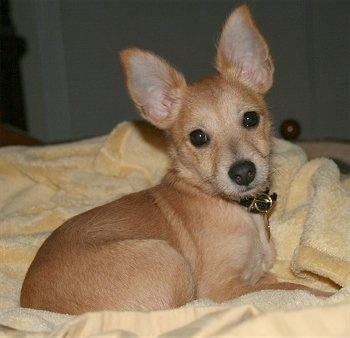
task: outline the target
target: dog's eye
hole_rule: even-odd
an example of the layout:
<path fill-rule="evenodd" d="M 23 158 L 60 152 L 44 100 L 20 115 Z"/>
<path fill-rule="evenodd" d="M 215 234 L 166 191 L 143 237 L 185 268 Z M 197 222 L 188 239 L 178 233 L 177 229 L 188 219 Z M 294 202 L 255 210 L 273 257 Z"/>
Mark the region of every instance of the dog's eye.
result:
<path fill-rule="evenodd" d="M 243 117 L 243 125 L 245 128 L 249 128 L 257 126 L 259 123 L 260 118 L 257 112 L 253 111 L 248 111 L 250 112 L 246 112 Z"/>
<path fill-rule="evenodd" d="M 193 145 L 197 147 L 203 146 L 209 142 L 209 136 L 203 131 L 199 129 L 195 130 L 190 133 L 190 140 Z"/>

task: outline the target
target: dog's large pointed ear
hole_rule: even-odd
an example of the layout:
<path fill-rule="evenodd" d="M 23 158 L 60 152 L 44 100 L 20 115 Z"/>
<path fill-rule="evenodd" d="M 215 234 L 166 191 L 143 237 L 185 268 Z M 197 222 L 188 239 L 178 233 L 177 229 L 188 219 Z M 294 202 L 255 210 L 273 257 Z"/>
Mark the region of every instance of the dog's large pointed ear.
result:
<path fill-rule="evenodd" d="M 123 50 L 120 54 L 126 77 L 126 82 L 129 93 L 138 110 L 144 118 L 156 126 L 162 129 L 168 128 L 175 119 L 180 107 L 183 94 L 186 87 L 186 82 L 182 74 L 176 70 L 161 58 L 149 52 L 134 48 Z"/>
<path fill-rule="evenodd" d="M 243 5 L 234 10 L 225 23 L 219 42 L 216 60 L 216 69 L 224 76 L 233 76 L 255 90 L 261 93 L 267 92 L 272 85 L 274 68 L 269 52 L 268 46 L 255 24 L 247 6 Z"/>

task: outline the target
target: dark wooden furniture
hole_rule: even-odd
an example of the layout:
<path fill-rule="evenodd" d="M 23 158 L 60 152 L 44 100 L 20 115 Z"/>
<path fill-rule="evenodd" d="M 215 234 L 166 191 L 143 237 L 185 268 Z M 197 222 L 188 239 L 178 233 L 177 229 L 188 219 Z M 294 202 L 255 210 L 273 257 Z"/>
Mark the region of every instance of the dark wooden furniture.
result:
<path fill-rule="evenodd" d="M 283 138 L 287 140 L 295 142 L 298 145 L 303 148 L 306 153 L 310 159 L 321 157 L 325 157 L 333 159 L 338 166 L 342 174 L 350 175 L 350 142 L 343 140 L 298 140 L 302 128 L 298 121 L 291 119 L 283 121 L 280 127 L 280 133 Z"/>
<path fill-rule="evenodd" d="M 25 40 L 17 35 L 16 31 L 11 18 L 10 0 L 0 0 L 0 121 L 8 124 L 23 130 L 27 130 L 27 124 L 25 112 L 25 107 L 22 86 L 22 82 L 20 68 L 20 60 L 26 51 L 26 45 Z"/>
<path fill-rule="evenodd" d="M 19 129 L 12 126 L 1 123 L 0 124 L 0 147 L 2 146 L 17 145 L 39 145 L 40 141 L 34 138 L 29 136 L 23 131 Z"/>

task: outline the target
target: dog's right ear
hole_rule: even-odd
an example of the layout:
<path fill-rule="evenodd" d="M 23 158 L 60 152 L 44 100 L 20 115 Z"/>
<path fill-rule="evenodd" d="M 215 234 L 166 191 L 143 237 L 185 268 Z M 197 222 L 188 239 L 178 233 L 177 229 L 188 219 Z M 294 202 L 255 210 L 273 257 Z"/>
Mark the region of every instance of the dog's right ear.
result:
<path fill-rule="evenodd" d="M 186 87 L 186 82 L 182 74 L 176 70 L 161 58 L 149 52 L 134 48 L 123 50 L 120 54 L 126 77 L 126 82 L 129 93 L 135 105 L 143 117 L 154 125 L 162 129 L 168 128 L 175 119 L 180 107 L 183 94 Z"/>
<path fill-rule="evenodd" d="M 223 75 L 228 77 L 237 79 L 258 92 L 263 93 L 267 92 L 271 87 L 273 80 L 274 66 L 270 55 L 268 46 L 253 20 L 247 5 L 242 5 L 233 11 L 227 20 L 225 24 L 220 38 L 217 52 L 216 65 L 217 70 Z"/>

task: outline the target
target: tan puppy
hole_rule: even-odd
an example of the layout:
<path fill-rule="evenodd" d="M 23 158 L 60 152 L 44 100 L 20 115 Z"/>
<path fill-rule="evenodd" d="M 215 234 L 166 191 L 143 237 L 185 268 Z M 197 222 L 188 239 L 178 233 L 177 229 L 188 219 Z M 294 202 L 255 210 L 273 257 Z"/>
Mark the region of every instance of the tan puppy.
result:
<path fill-rule="evenodd" d="M 273 265 L 275 257 L 273 246 L 266 234 L 264 218 L 261 214 L 251 212 L 237 202 L 243 198 L 254 196 L 264 191 L 268 184 L 270 168 L 271 134 L 270 118 L 263 96 L 272 85 L 274 70 L 267 45 L 253 22 L 247 7 L 241 6 L 233 12 L 226 22 L 219 42 L 216 61 L 218 73 L 188 86 L 183 75 L 158 56 L 135 48 L 124 50 L 121 57 L 131 98 L 144 118 L 167 133 L 172 168 L 159 185 L 150 189 L 132 194 L 74 217 L 55 230 L 39 250 L 24 280 L 21 297 L 21 306 L 72 314 L 98 310 L 153 310 L 177 307 L 197 298 L 209 298 L 220 302 L 249 291 L 270 280 L 266 274 Z"/>

